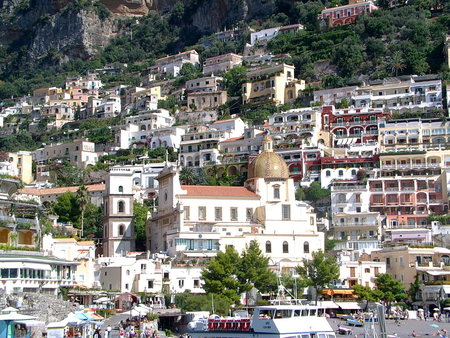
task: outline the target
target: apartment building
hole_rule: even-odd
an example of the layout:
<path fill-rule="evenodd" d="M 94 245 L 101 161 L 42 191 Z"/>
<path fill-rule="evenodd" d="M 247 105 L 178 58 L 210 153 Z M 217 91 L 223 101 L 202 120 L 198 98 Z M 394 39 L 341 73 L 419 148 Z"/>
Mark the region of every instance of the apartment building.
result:
<path fill-rule="evenodd" d="M 442 81 L 438 79 L 436 75 L 422 76 L 413 75 L 406 80 L 402 80 L 398 78 L 391 78 L 374 82 L 371 85 L 359 87 L 354 98 L 355 107 L 368 107 L 389 109 L 391 113 L 420 112 L 429 112 L 436 109 L 442 108 L 442 101 L 443 97 L 442 90 Z"/>
<path fill-rule="evenodd" d="M 188 50 L 190 51 L 181 52 L 177 54 L 164 57 L 156 60 L 154 66 L 148 68 L 149 78 L 155 79 L 161 77 L 163 78 L 169 76 L 177 77 L 184 63 L 189 63 L 193 64 L 197 69 L 200 65 L 198 52 L 194 50 Z"/>
<path fill-rule="evenodd" d="M 321 133 L 322 125 L 321 115 L 318 108 L 303 108 L 299 109 L 291 109 L 287 111 L 274 114 L 269 117 L 268 126 L 266 128 L 270 133 L 275 141 L 274 145 L 278 148 L 291 147 L 294 145 L 305 144 L 316 146 L 319 142 L 324 145 L 329 145 L 329 141 L 328 137 L 322 138 L 323 134 Z"/>
<path fill-rule="evenodd" d="M 322 10 L 322 12 L 318 15 L 318 19 L 322 21 L 322 26 L 336 27 L 341 25 L 354 24 L 359 16 L 365 15 L 370 13 L 379 8 L 372 1 L 362 0 L 350 0 L 348 5 L 334 7 Z"/>
<path fill-rule="evenodd" d="M 380 154 L 380 168 L 378 174 L 373 178 L 368 179 L 371 193 L 371 210 L 379 212 L 386 215 L 386 224 L 388 228 L 406 227 L 411 228 L 422 228 L 428 225 L 427 218 L 429 214 L 444 214 L 448 211 L 447 182 L 446 173 L 443 169 L 445 158 L 449 155 L 447 150 L 443 153 L 439 151 L 407 152 L 398 151 Z M 408 239 L 414 242 L 414 236 L 410 235 Z"/>
<path fill-rule="evenodd" d="M 215 74 L 214 73 L 218 74 L 223 72 L 227 72 L 236 66 L 241 65 L 243 60 L 243 56 L 236 54 L 230 53 L 220 55 L 208 58 L 203 62 L 203 75 Z"/>
<path fill-rule="evenodd" d="M 6 174 L 13 176 L 17 176 L 24 184 L 28 184 L 32 182 L 34 178 L 32 167 L 32 156 L 31 152 L 25 151 L 20 151 L 13 153 L 8 153 L 9 160 L 8 161 L 7 170 Z"/>
<path fill-rule="evenodd" d="M 357 144 L 362 145 L 372 143 L 376 143 L 378 139 L 378 128 L 379 124 L 383 124 L 387 118 L 391 118 L 391 113 L 380 108 L 376 109 L 370 109 L 366 107 L 360 108 L 337 109 L 333 106 L 322 106 L 322 124 L 325 131 L 329 131 L 332 137 L 334 146 L 339 147 L 347 147 L 350 145 Z"/>
<path fill-rule="evenodd" d="M 348 103 L 352 104 L 353 97 L 356 95 L 358 87 L 356 86 L 352 86 L 348 87 L 333 88 L 320 90 L 315 90 L 313 94 L 314 96 L 314 101 L 310 103 L 312 105 L 319 102 L 325 106 L 335 105 L 336 103 L 340 103 L 343 99 L 347 99 Z"/>
<path fill-rule="evenodd" d="M 69 78 L 66 79 L 65 88 L 68 89 L 80 88 L 90 90 L 98 90 L 103 87 L 101 80 L 97 79 L 97 74 L 87 72 L 89 73 L 85 76 L 80 76 Z"/>
<path fill-rule="evenodd" d="M 121 106 L 121 100 L 120 96 L 113 94 L 111 94 L 102 99 L 102 100 L 100 104 L 96 106 L 96 112 L 97 118 L 107 118 L 116 117 L 122 111 Z"/>
<path fill-rule="evenodd" d="M 322 155 L 315 164 L 317 172 L 316 175 L 319 175 L 322 187 L 326 188 L 335 180 L 356 180 L 359 171 L 363 169 L 369 178 L 375 175 L 375 171 L 379 166 L 378 144 L 354 144 L 346 148 L 336 148 L 324 149 Z"/>
<path fill-rule="evenodd" d="M 370 252 L 371 250 L 378 249 L 382 233 L 382 224 L 379 212 L 370 211 L 370 193 L 368 185 L 364 182 L 356 180 L 344 180 L 334 179 L 331 184 L 331 203 L 332 221 L 330 231 L 332 238 L 339 241 L 334 248 L 340 250 L 357 250 L 360 252 Z"/>
<path fill-rule="evenodd" d="M 76 139 L 71 142 L 65 143 L 53 143 L 44 146 L 43 150 L 39 149 L 35 151 L 35 161 L 41 164 L 45 163 L 52 159 L 61 158 L 69 160 L 73 164 L 85 168 L 92 165 L 95 165 L 100 155 L 95 151 L 95 144 L 84 139 Z"/>
<path fill-rule="evenodd" d="M 266 134 L 264 131 L 253 128 L 246 128 L 244 132 L 243 136 L 230 138 L 219 143 L 218 148 L 222 156 L 217 157 L 215 161 L 208 161 L 205 166 L 208 176 L 212 176 L 214 174 L 214 170 L 217 169 L 217 175 L 220 177 L 224 172 L 228 175 L 236 175 L 244 177 L 247 177 L 248 171 L 248 164 L 249 156 L 256 156 L 262 148 L 262 141 Z"/>
<path fill-rule="evenodd" d="M 207 163 L 221 160 L 221 155 L 219 151 L 218 146 L 221 142 L 234 137 L 240 137 L 244 132 L 246 125 L 240 118 L 232 118 L 234 119 L 220 120 L 213 123 L 209 126 L 191 126 L 182 137 L 180 144 L 179 158 L 181 165 L 187 166 L 202 167 L 206 165 Z"/>
<path fill-rule="evenodd" d="M 294 77 L 295 67 L 290 65 L 281 64 L 279 65 L 271 65 L 264 67 L 260 67 L 256 69 L 250 69 L 247 73 L 247 82 L 243 83 L 242 92 L 243 105 L 247 105 L 252 106 L 271 103 L 283 104 L 295 100 L 299 95 L 299 91 L 305 89 L 305 80 L 298 80 Z"/>

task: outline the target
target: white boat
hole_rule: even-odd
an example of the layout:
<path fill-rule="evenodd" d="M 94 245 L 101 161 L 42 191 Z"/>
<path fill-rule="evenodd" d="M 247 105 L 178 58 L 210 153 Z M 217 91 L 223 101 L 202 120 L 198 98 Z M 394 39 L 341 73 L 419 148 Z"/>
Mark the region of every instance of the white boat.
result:
<path fill-rule="evenodd" d="M 241 338 L 256 337 L 279 338 L 336 338 L 335 333 L 323 314 L 323 308 L 315 306 L 298 304 L 299 305 L 289 305 L 280 304 L 276 305 L 260 306 L 255 308 L 252 318 L 229 317 L 225 318 L 218 318 L 200 319 L 195 324 L 195 328 L 187 333 L 191 338 Z"/>

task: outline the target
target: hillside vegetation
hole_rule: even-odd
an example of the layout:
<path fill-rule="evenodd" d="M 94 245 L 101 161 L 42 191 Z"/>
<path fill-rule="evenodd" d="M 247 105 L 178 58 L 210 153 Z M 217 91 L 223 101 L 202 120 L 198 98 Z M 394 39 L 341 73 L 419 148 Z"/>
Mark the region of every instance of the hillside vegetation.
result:
<path fill-rule="evenodd" d="M 282 61 L 296 65 L 297 78 L 303 78 L 310 82 L 323 80 L 326 86 L 340 86 L 357 82 L 364 78 L 373 79 L 405 74 L 424 74 L 440 72 L 445 79 L 447 68 L 443 51 L 447 32 L 450 28 L 449 4 L 415 0 L 394 9 L 381 9 L 368 16 L 361 16 L 355 25 L 332 28 L 323 27 L 317 19 L 317 15 L 323 8 L 344 4 L 346 0 L 338 1 L 302 1 L 293 3 L 279 0 L 273 15 L 248 22 L 237 22 L 233 25 L 258 29 L 297 23 L 305 24 L 306 29 L 298 34 L 281 35 L 269 43 L 268 48 L 272 54 L 289 53 Z M 200 53 L 201 61 L 208 57 L 230 52 L 242 53 L 245 43 L 249 41 L 249 32 L 243 41 L 222 43 L 214 43 L 207 47 L 201 42 L 206 39 L 190 22 L 189 18 L 195 12 L 195 6 L 187 6 L 179 1 L 170 12 L 162 14 L 152 11 L 146 17 L 121 19 L 119 25 L 121 34 L 105 48 L 98 48 L 98 52 L 87 60 L 71 59 L 66 62 L 62 52 L 54 50 L 36 64 L 23 62 L 27 48 L 26 43 L 0 46 L 0 99 L 4 100 L 28 94 L 38 87 L 55 86 L 63 87 L 67 75 L 84 75 L 87 69 L 101 68 L 108 63 L 112 63 L 123 70 L 119 75 L 111 76 L 104 75 L 102 81 L 108 85 L 124 84 L 137 85 L 148 66 L 152 65 L 157 58 L 183 50 L 194 48 Z M 101 18 L 107 18 L 106 10 L 102 6 L 86 7 L 71 5 L 69 11 L 91 10 L 101 13 Z M 327 67 L 316 67 L 319 61 Z M 17 65 L 12 68 L 5 65 Z"/>

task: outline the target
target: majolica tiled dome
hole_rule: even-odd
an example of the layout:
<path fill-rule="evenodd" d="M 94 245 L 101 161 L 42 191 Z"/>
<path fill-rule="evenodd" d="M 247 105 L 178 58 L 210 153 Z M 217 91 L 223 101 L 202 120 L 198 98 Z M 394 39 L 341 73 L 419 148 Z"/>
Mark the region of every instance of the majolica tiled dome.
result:
<path fill-rule="evenodd" d="M 248 178 L 281 178 L 285 179 L 289 178 L 289 173 L 287 165 L 285 161 L 277 154 L 273 152 L 272 142 L 272 138 L 267 135 L 263 140 L 263 152 L 256 157 L 250 164 Z"/>

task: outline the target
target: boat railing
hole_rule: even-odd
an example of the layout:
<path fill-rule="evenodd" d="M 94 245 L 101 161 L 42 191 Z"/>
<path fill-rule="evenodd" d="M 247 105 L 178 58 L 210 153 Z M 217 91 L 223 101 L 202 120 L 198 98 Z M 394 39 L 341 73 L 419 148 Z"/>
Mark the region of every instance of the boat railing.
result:
<path fill-rule="evenodd" d="M 250 318 L 219 318 L 215 319 L 211 317 L 208 321 L 208 327 L 209 331 L 250 331 Z"/>

